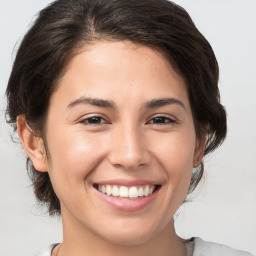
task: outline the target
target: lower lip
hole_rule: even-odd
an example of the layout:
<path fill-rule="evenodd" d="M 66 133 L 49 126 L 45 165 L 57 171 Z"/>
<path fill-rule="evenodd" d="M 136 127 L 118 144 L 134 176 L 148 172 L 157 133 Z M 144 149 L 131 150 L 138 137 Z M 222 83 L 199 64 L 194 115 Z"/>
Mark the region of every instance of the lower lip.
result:
<path fill-rule="evenodd" d="M 117 197 L 111 196 L 109 196 L 100 192 L 97 190 L 96 190 L 101 198 L 102 199 L 114 208 L 121 211 L 129 211 L 127 212 L 137 211 L 141 210 L 148 206 L 153 202 L 156 197 L 158 193 L 159 189 L 157 189 L 157 190 L 148 196 L 144 197 L 141 197 L 137 199 L 125 199 L 127 198 L 122 199 Z"/>

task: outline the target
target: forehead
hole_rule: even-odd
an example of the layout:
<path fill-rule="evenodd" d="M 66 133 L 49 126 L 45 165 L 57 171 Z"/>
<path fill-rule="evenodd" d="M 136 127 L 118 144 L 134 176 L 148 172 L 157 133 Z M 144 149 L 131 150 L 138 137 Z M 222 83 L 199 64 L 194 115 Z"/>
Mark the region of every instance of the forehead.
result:
<path fill-rule="evenodd" d="M 177 95 L 187 93 L 187 89 L 184 80 L 180 75 L 176 73 L 169 61 L 161 52 L 149 47 L 136 44 L 129 41 L 100 41 L 92 44 L 81 49 L 77 53 L 70 61 L 67 66 L 63 75 L 59 81 L 58 86 L 54 94 L 62 94 L 66 91 L 69 96 L 73 95 L 75 97 L 88 96 L 107 97 L 112 98 L 117 90 L 121 93 L 125 92 L 128 96 L 132 97 L 140 91 L 144 91 L 150 100 L 156 93 L 163 97 L 171 91 Z"/>

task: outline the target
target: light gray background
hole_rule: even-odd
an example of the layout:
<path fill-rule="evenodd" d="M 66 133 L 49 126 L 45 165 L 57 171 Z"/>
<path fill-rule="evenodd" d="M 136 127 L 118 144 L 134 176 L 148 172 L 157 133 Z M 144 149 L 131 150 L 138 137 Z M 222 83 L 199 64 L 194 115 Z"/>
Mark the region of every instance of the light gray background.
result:
<path fill-rule="evenodd" d="M 192 236 L 199 236 L 204 239 L 226 244 L 236 248 L 250 251 L 256 253 L 256 169 L 255 165 L 256 151 L 255 147 L 256 141 L 256 33 L 256 0 L 251 0 L 177 0 L 176 2 L 184 7 L 189 12 L 199 29 L 207 38 L 215 51 L 220 67 L 220 89 L 223 103 L 226 107 L 228 114 L 228 138 L 222 147 L 206 159 L 206 174 L 201 186 L 193 196 L 193 202 L 185 204 L 179 211 L 176 223 L 178 233 L 185 238 Z M 9 134 L 11 131 L 4 122 L 4 110 L 5 104 L 4 93 L 16 51 L 15 45 L 22 37 L 38 11 L 51 1 L 47 0 L 10 0 L 0 2 L 0 27 L 1 31 L 0 48 L 0 201 L 1 208 L 0 217 L 0 256 L 16 255 L 23 256 L 33 255 L 37 251 L 50 243 L 61 241 L 61 221 L 57 219 L 51 219 L 45 214 L 45 210 L 38 207 L 34 199 L 25 167 L 25 155 L 20 146 L 11 142 Z"/>

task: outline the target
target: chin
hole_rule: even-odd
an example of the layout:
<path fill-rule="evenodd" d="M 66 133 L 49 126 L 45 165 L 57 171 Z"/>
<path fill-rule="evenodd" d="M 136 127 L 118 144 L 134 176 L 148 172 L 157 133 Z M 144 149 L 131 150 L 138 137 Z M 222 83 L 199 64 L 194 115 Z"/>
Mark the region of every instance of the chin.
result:
<path fill-rule="evenodd" d="M 154 225 L 151 221 L 149 226 L 148 222 L 146 223 L 141 221 L 140 223 L 136 223 L 136 221 L 132 223 L 130 222 L 132 221 L 127 221 L 126 225 L 118 226 L 111 225 L 111 227 L 106 227 L 107 232 L 104 234 L 101 233 L 101 236 L 104 240 L 109 242 L 113 244 L 122 245 L 140 245 L 149 242 L 152 238 L 157 236 L 157 234 L 161 232 L 159 227 L 154 227 Z"/>
<path fill-rule="evenodd" d="M 120 245 L 140 245 L 146 243 L 152 239 L 153 235 L 145 234 L 141 233 L 139 234 L 136 232 L 131 233 L 133 234 L 126 232 L 116 232 L 112 235 L 110 234 L 105 240 L 113 244 Z"/>

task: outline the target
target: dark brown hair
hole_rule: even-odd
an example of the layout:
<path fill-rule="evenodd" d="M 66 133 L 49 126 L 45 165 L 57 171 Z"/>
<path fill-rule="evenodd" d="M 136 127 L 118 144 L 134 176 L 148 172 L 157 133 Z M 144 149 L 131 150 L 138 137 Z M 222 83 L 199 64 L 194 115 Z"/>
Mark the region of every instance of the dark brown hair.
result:
<path fill-rule="evenodd" d="M 58 80 L 61 76 L 70 60 L 80 47 L 98 40 L 129 40 L 137 44 L 145 45 L 159 50 L 168 58 L 174 68 L 185 80 L 187 85 L 196 131 L 198 138 L 208 133 L 208 139 L 205 151 L 205 155 L 212 151 L 222 143 L 226 135 L 226 113 L 220 102 L 218 86 L 219 73 L 218 64 L 213 51 L 209 43 L 197 29 L 187 12 L 181 7 L 172 2 L 164 0 L 57 0 L 41 11 L 33 25 L 24 37 L 18 50 L 6 92 L 8 103 L 6 115 L 9 123 L 16 129 L 16 117 L 23 113 L 30 128 L 44 138 L 44 127 L 50 98 Z M 27 158 L 27 167 L 34 186 L 35 195 L 40 202 L 47 204 L 50 214 L 60 213 L 60 203 L 53 189 L 48 173 L 37 172 L 31 161 Z M 203 174 L 203 162 L 193 174 L 189 191 L 190 192 L 196 187 Z"/>

